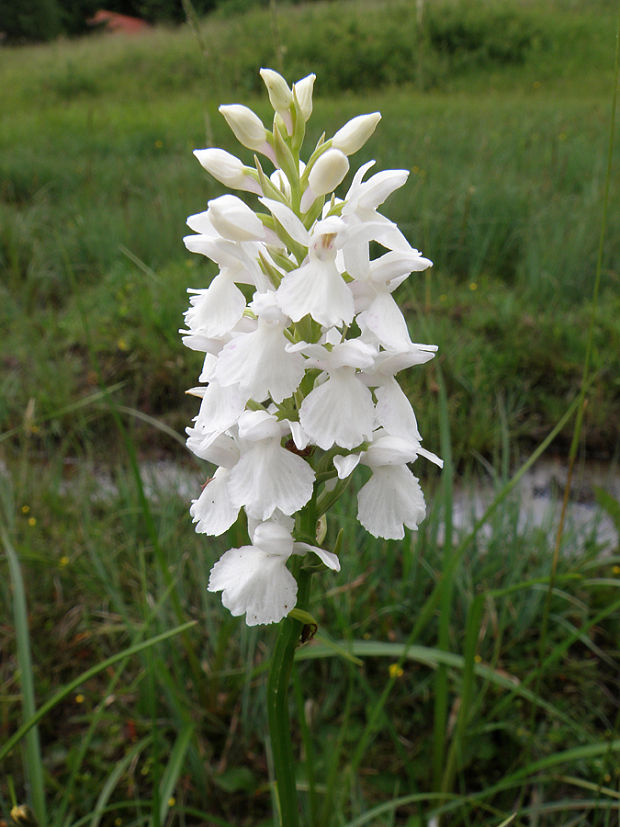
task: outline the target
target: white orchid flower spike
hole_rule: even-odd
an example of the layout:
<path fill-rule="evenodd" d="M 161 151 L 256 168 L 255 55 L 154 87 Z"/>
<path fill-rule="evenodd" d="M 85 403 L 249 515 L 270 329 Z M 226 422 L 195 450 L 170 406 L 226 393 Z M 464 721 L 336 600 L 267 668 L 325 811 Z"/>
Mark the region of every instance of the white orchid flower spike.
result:
<path fill-rule="evenodd" d="M 307 122 L 313 113 L 314 74 L 290 85 L 278 72 L 265 68 L 260 71 L 274 114 L 270 125 L 242 103 L 222 106 L 219 110 L 240 144 L 255 154 L 253 167 L 229 151 L 214 146 L 194 151 L 200 164 L 218 183 L 237 191 L 213 197 L 186 221 L 193 233 L 183 239 L 188 250 L 212 260 L 218 272 L 204 283 L 192 286 L 182 334 L 184 344 L 205 356 L 198 383 L 189 393 L 200 399 L 200 408 L 187 432 L 187 448 L 211 467 L 189 510 L 197 532 L 217 537 L 237 523 L 248 526 L 249 544 L 227 550 L 211 570 L 207 588 L 221 593 L 223 605 L 249 625 L 278 623 L 296 607 L 306 609 L 310 577 L 321 569 L 325 578 L 340 570 L 339 556 L 321 546 L 333 540 L 325 514 L 359 472 L 367 475 L 357 494 L 358 520 L 373 536 L 397 540 L 420 525 L 426 511 L 421 485 L 408 466 L 419 457 L 441 465 L 436 455 L 422 447 L 416 415 L 396 375 L 434 358 L 436 346 L 417 343 L 411 323 L 399 307 L 397 289 L 409 276 L 433 266 L 380 210 L 390 195 L 407 182 L 407 170 L 372 171 L 373 160 L 352 171 L 352 156 L 371 138 L 381 119 L 378 111 L 355 116 L 301 157 Z M 337 549 L 347 545 L 339 535 Z"/>

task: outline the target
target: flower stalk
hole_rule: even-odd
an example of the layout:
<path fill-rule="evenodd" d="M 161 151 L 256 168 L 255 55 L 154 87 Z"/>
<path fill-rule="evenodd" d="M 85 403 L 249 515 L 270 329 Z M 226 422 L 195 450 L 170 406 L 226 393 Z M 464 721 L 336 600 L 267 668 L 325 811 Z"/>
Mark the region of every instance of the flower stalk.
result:
<path fill-rule="evenodd" d="M 289 616 L 281 622 L 270 668 L 267 686 L 267 702 L 270 740 L 275 780 L 275 796 L 280 827 L 297 827 L 299 820 L 299 809 L 296 786 L 295 762 L 292 743 L 289 713 L 289 686 L 295 650 L 300 641 L 303 626 L 302 622 Z M 298 574 L 298 607 L 305 607 L 308 602 L 312 572 L 301 568 Z"/>

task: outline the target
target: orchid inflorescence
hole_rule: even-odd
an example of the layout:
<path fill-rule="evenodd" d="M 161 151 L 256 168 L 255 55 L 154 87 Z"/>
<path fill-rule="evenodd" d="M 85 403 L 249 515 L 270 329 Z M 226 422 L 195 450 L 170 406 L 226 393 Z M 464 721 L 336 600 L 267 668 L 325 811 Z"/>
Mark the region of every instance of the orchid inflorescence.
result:
<path fill-rule="evenodd" d="M 219 108 L 240 144 L 271 161 L 276 168 L 269 176 L 255 154 L 253 168 L 220 148 L 196 150 L 194 154 L 209 173 L 227 187 L 258 195 L 258 212 L 234 195 L 226 194 L 209 201 L 207 210 L 187 219 L 194 233 L 183 240 L 190 251 L 205 255 L 220 267 L 208 288 L 192 289 L 183 340 L 188 347 L 206 354 L 199 385 L 189 392 L 201 398 L 200 409 L 187 433 L 189 450 L 218 468 L 189 509 L 198 532 L 217 537 L 234 524 L 243 508 L 252 544 L 226 551 L 210 572 L 209 591 L 222 591 L 222 603 L 235 615 L 245 614 L 248 625 L 278 622 L 296 606 L 297 581 L 286 565 L 290 556 L 313 552 L 326 567 L 339 571 L 338 555 L 320 547 L 325 533 L 322 518 L 312 537 L 300 530 L 299 515 L 310 506 L 319 519 L 345 490 L 358 463 L 367 466 L 372 474 L 357 494 L 358 520 L 375 537 L 402 539 L 405 526 L 414 530 L 426 514 L 424 499 L 418 480 L 407 465 L 421 455 L 440 465 L 438 457 L 423 448 L 413 408 L 394 377 L 403 369 L 430 361 L 437 347 L 412 342 L 404 318 L 391 293 L 412 273 L 432 266 L 377 209 L 409 177 L 406 170 L 386 170 L 364 180 L 374 161 L 359 167 L 343 200 L 333 194 L 349 170 L 348 156 L 359 150 L 373 133 L 381 117 L 379 113 L 356 116 L 326 141 L 323 135 L 305 164 L 299 159 L 307 122 L 312 112 L 313 74 L 290 86 L 274 70 L 260 70 L 275 112 L 272 132 L 251 109 L 238 104 Z M 384 249 L 377 258 L 370 258 L 370 242 Z"/>

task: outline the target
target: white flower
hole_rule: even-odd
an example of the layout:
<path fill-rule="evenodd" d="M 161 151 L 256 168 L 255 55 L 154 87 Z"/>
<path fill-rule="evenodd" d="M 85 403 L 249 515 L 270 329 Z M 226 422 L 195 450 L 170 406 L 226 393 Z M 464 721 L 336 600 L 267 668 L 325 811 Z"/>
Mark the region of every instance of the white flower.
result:
<path fill-rule="evenodd" d="M 259 117 L 248 107 L 238 104 L 222 105 L 218 109 L 224 117 L 235 136 L 243 146 L 266 155 L 275 161 L 273 151 L 267 141 L 268 133 Z"/>
<path fill-rule="evenodd" d="M 377 125 L 381 118 L 381 114 L 378 112 L 369 114 L 361 115 L 355 117 L 349 121 L 340 129 L 336 132 L 331 141 L 332 147 L 340 150 L 347 155 L 355 153 L 362 147 L 375 131 Z"/>
<path fill-rule="evenodd" d="M 404 535 L 404 525 L 411 529 L 416 529 L 425 516 L 425 506 L 424 497 L 418 480 L 406 465 L 397 466 L 379 466 L 373 469 L 373 475 L 358 493 L 358 520 L 373 536 L 388 539 L 402 539 Z"/>
<path fill-rule="evenodd" d="M 219 467 L 213 476 L 204 486 L 201 494 L 198 499 L 192 501 L 190 513 L 196 526 L 196 532 L 216 536 L 220 535 L 233 525 L 239 513 L 239 505 L 235 506 L 232 501 L 228 489 L 228 477 L 231 471 L 224 467 Z"/>
<path fill-rule="evenodd" d="M 208 387 L 200 387 L 192 389 L 191 394 L 202 398 L 199 413 L 195 419 L 193 427 L 187 429 L 188 437 L 187 444 L 189 449 L 198 456 L 207 459 L 210 448 L 215 439 L 225 432 L 236 423 L 243 412 L 248 399 L 248 394 L 241 391 L 238 386 L 221 386 L 216 380 L 210 380 Z"/>
<path fill-rule="evenodd" d="M 349 163 L 345 154 L 337 148 L 332 148 L 323 153 L 319 157 L 310 170 L 308 180 L 311 189 L 315 196 L 324 195 L 334 190 L 343 180 L 349 169 Z"/>
<path fill-rule="evenodd" d="M 300 422 L 312 441 L 326 451 L 335 444 L 350 449 L 358 445 L 369 438 L 374 425 L 374 409 L 371 394 L 352 369 L 342 368 L 331 372 L 327 381 L 315 387 L 303 401 L 300 411 Z"/>
<path fill-rule="evenodd" d="M 239 434 L 241 449 L 240 459 L 231 470 L 229 481 L 229 490 L 233 504 L 244 507 L 247 514 L 258 519 L 267 520 L 277 509 L 290 516 L 303 507 L 312 496 L 315 473 L 309 464 L 296 454 L 282 447 L 281 442 L 285 426 L 265 411 L 247 411 L 239 418 Z"/>
<path fill-rule="evenodd" d="M 371 468 L 373 473 L 370 479 L 358 492 L 358 520 L 374 536 L 389 539 L 403 539 L 405 526 L 415 530 L 425 515 L 425 502 L 418 480 L 406 465 L 419 455 L 424 454 L 441 466 L 443 461 L 422 449 L 416 437 L 404 438 L 390 435 L 379 429 L 370 447 L 361 456 L 361 462 Z"/>
<path fill-rule="evenodd" d="M 353 296 L 336 265 L 337 244 L 338 232 L 345 227 L 340 219 L 333 217 L 316 223 L 311 234 L 307 234 L 308 256 L 305 262 L 298 268 L 285 275 L 277 291 L 278 302 L 283 312 L 296 322 L 308 314 L 325 327 L 348 325 L 353 320 L 354 312 Z"/>
<path fill-rule="evenodd" d="M 399 437 L 420 440 L 421 438 L 418 430 L 417 421 L 412 407 L 408 399 L 394 378 L 386 380 L 382 385 L 375 388 L 377 424 L 381 426 L 389 433 Z"/>
<path fill-rule="evenodd" d="M 317 198 L 333 191 L 341 182 L 349 170 L 349 163 L 346 155 L 339 150 L 331 148 L 321 154 L 310 170 L 308 177 L 308 185 L 301 199 L 300 208 L 301 212 L 305 213 L 310 209 Z"/>
<path fill-rule="evenodd" d="M 350 247 L 343 250 L 348 272 L 355 278 L 350 287 L 355 300 L 355 309 L 357 313 L 357 323 L 366 339 L 375 341 L 387 349 L 396 352 L 409 350 L 412 345 L 405 319 L 391 293 L 413 270 L 424 270 L 432 264 L 415 249 L 390 251 L 376 260 L 368 261 L 366 247 L 363 253 Z"/>
<path fill-rule="evenodd" d="M 375 161 L 370 161 L 359 168 L 355 175 L 346 197 L 342 210 L 342 216 L 347 224 L 355 224 L 372 222 L 376 225 L 383 225 L 381 229 L 377 227 L 373 238 L 390 249 L 407 251 L 411 249 L 408 241 L 395 224 L 377 212 L 377 208 L 398 188 L 404 185 L 409 175 L 408 170 L 388 170 L 377 173 L 367 181 L 362 180 L 366 172 L 374 165 Z"/>
<path fill-rule="evenodd" d="M 290 109 L 293 102 L 293 96 L 291 90 L 283 77 L 278 73 L 273 70 L 266 68 L 261 68 L 260 73 L 268 92 L 269 98 L 273 108 L 283 120 L 286 126 L 288 134 L 292 135 L 292 121 Z"/>
<path fill-rule="evenodd" d="M 202 459 L 217 465 L 229 468 L 233 466 L 238 462 L 240 454 L 238 442 L 234 437 L 226 433 L 209 432 L 203 433 L 199 430 L 192 428 L 186 428 L 188 436 L 187 445 L 190 450 Z"/>
<path fill-rule="evenodd" d="M 386 170 L 375 174 L 367 181 L 363 181 L 364 174 L 374 165 L 375 161 L 370 161 L 361 166 L 355 175 L 350 188 L 346 195 L 343 214 L 352 214 L 357 213 L 360 218 L 372 219 L 377 208 L 397 189 L 405 184 L 409 175 L 409 170 Z"/>
<path fill-rule="evenodd" d="M 234 280 L 234 274 L 229 271 L 223 271 L 215 277 L 210 286 L 206 289 L 192 291 L 189 310 L 185 314 L 185 320 L 189 329 L 194 332 L 199 332 L 209 338 L 218 338 L 226 335 L 237 323 L 241 318 L 246 306 L 245 296 L 236 286 Z"/>
<path fill-rule="evenodd" d="M 312 442 L 326 451 L 335 444 L 350 449 L 371 438 L 375 417 L 372 395 L 355 369 L 366 368 L 373 364 L 375 351 L 372 347 L 358 340 L 351 340 L 331 346 L 331 351 L 319 345 L 308 345 L 301 343 L 288 349 L 300 349 L 309 356 L 308 365 L 322 368 L 327 374 L 325 381 L 319 381 L 303 401 L 299 414 L 301 426 Z"/>
<path fill-rule="evenodd" d="M 279 622 L 294 608 L 297 596 L 297 582 L 286 567 L 286 562 L 292 554 L 303 554 L 312 550 L 330 569 L 339 571 L 340 565 L 337 556 L 319 548 L 303 543 L 295 543 L 287 528 L 273 521 L 257 524 L 253 532 L 252 545 L 228 550 L 212 568 L 207 589 L 213 592 L 222 591 L 222 603 L 235 616 L 246 614 L 246 622 L 249 626 Z"/>
<path fill-rule="evenodd" d="M 249 207 L 237 196 L 226 194 L 208 202 L 208 209 L 207 213 L 212 225 L 224 238 L 238 242 L 262 239 L 265 235 L 262 223 L 250 207 Z"/>
<path fill-rule="evenodd" d="M 263 191 L 255 177 L 256 173 L 252 176 L 252 170 L 244 165 L 236 156 L 220 148 L 206 148 L 208 149 L 197 150 L 193 153 L 205 170 L 211 174 L 214 178 L 227 186 L 259 194 Z"/>
<path fill-rule="evenodd" d="M 279 622 L 295 606 L 297 595 L 297 582 L 286 566 L 286 561 L 293 551 L 293 539 L 287 531 L 277 524 L 264 523 L 256 528 L 254 539 L 254 544 L 228 550 L 212 568 L 207 589 L 212 592 L 222 591 L 222 603 L 235 616 L 246 614 L 246 622 L 249 626 Z"/>
<path fill-rule="evenodd" d="M 222 386 L 237 385 L 256 401 L 261 402 L 269 396 L 278 403 L 293 394 L 304 376 L 304 361 L 300 355 L 286 350 L 288 340 L 283 333 L 288 321 L 277 308 L 275 293 L 262 294 L 264 300 L 260 307 L 254 302 L 254 308 L 259 311 L 258 324 L 253 332 L 236 336 L 225 345 L 218 358 L 216 377 Z"/>
<path fill-rule="evenodd" d="M 312 95 L 313 97 L 313 88 L 316 77 L 314 73 L 307 76 L 293 85 L 293 95 L 303 119 L 307 122 L 312 114 L 313 104 Z"/>
<path fill-rule="evenodd" d="M 220 266 L 222 272 L 226 270 L 226 275 L 231 277 L 235 283 L 254 285 L 256 289 L 263 291 L 271 288 L 271 281 L 260 268 L 260 256 L 266 256 L 266 249 L 265 244 L 259 241 L 232 241 L 222 237 L 213 226 L 208 211 L 189 217 L 187 222 L 190 227 L 196 230 L 198 234 L 184 237 L 183 241 L 188 250 L 204 255 Z"/>

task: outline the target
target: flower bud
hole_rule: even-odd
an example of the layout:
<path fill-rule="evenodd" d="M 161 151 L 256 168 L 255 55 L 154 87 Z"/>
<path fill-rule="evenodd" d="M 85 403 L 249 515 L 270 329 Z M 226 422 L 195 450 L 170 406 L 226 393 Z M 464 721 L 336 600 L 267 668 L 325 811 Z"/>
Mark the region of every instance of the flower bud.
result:
<path fill-rule="evenodd" d="M 275 111 L 279 113 L 284 117 L 284 114 L 288 112 L 293 99 L 292 94 L 284 78 L 278 73 L 273 70 L 266 68 L 260 68 L 260 74 L 266 86 L 270 101 Z"/>
<path fill-rule="evenodd" d="M 316 197 L 332 192 L 344 178 L 349 168 L 349 163 L 346 155 L 338 149 L 332 148 L 323 153 L 317 160 L 310 171 L 308 180 L 310 188 Z"/>
<path fill-rule="evenodd" d="M 224 238 L 234 241 L 245 241 L 261 239 L 264 235 L 262 223 L 249 206 L 236 196 L 226 194 L 208 202 L 208 216 L 212 225 Z"/>
<path fill-rule="evenodd" d="M 12 808 L 10 814 L 11 820 L 16 824 L 25 826 L 23 827 L 37 827 L 38 823 L 32 810 L 26 805 L 17 805 Z"/>
<path fill-rule="evenodd" d="M 223 115 L 232 131 L 241 144 L 250 149 L 263 152 L 267 137 L 267 132 L 260 118 L 250 109 L 244 105 L 236 104 L 224 105 L 219 107 L 219 112 Z"/>
<path fill-rule="evenodd" d="M 222 149 L 216 148 L 209 148 L 198 150 L 194 150 L 194 154 L 204 169 L 216 179 L 228 187 L 259 193 L 263 192 L 258 183 L 249 173 L 249 169 L 237 157 Z"/>
<path fill-rule="evenodd" d="M 312 113 L 313 103 L 312 98 L 314 82 L 316 78 L 316 74 L 310 74 L 293 85 L 293 92 L 297 102 L 299 110 L 302 116 L 304 121 L 308 121 Z"/>
<path fill-rule="evenodd" d="M 353 154 L 360 149 L 373 133 L 381 117 L 379 112 L 356 116 L 345 124 L 333 137 L 331 143 L 332 147 L 340 150 L 347 155 Z"/>

